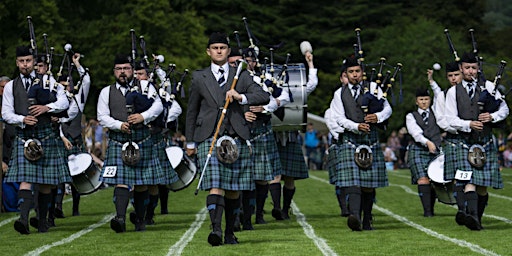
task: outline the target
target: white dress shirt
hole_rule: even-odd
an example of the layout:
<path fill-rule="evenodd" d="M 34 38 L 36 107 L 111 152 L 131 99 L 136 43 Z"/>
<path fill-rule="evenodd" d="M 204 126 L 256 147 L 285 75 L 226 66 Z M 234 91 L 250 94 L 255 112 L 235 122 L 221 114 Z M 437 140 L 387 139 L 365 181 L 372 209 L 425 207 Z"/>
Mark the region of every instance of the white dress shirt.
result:
<path fill-rule="evenodd" d="M 329 108 L 325 111 L 324 115 L 325 123 L 328 128 L 330 132 L 330 133 L 334 139 L 338 140 L 339 136 L 339 134 L 344 132 L 344 128 L 338 125 L 334 119 L 332 117 L 332 112 L 330 108 Z"/>
<path fill-rule="evenodd" d="M 414 141 L 423 145 L 426 146 L 426 144 L 429 140 L 423 134 L 423 129 L 418 125 L 413 113 L 408 113 L 406 116 L 406 124 L 407 130 L 414 140 Z M 419 108 L 418 107 L 418 111 L 422 116 L 422 113 L 426 111 Z M 428 115 L 430 120 L 430 112 Z M 436 118 L 437 120 L 437 115 Z"/>

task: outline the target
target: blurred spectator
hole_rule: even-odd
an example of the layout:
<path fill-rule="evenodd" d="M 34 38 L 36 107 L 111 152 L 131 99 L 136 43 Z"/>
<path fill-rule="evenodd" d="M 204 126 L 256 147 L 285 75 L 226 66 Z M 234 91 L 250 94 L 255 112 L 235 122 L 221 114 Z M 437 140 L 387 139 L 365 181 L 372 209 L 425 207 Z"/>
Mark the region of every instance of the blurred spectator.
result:
<path fill-rule="evenodd" d="M 395 168 L 395 163 L 397 160 L 396 154 L 394 152 L 391 147 L 387 146 L 385 143 L 381 143 L 381 148 L 383 151 L 386 168 L 387 171 L 393 171 Z"/>
<path fill-rule="evenodd" d="M 507 143 L 507 146 L 503 153 L 503 165 L 504 167 L 508 168 L 512 167 L 512 143 Z"/>
<path fill-rule="evenodd" d="M 317 130 L 315 130 L 312 123 L 308 123 L 307 125 L 307 129 L 305 135 L 304 143 L 306 148 L 306 156 L 308 160 L 308 165 L 312 166 L 311 165 L 311 163 L 315 164 L 315 168 L 311 168 L 313 169 L 317 169 L 319 163 L 320 168 L 321 166 L 321 155 L 318 155 L 318 154 L 317 150 L 320 145 L 320 141 L 318 138 L 318 134 Z"/>
<path fill-rule="evenodd" d="M 408 146 L 414 142 L 411 136 L 409 135 L 406 127 L 402 127 L 399 131 L 398 136 L 400 142 L 400 146 L 399 153 L 397 157 L 398 158 L 397 162 L 398 168 L 403 169 L 408 167 L 406 163 L 406 159 L 405 159 Z"/>
<path fill-rule="evenodd" d="M 504 152 L 507 146 L 507 138 L 506 138 L 502 135 L 504 134 L 500 132 L 496 141 L 496 146 L 498 149 L 498 161 L 500 165 L 500 167 L 503 167 L 504 165 Z"/>

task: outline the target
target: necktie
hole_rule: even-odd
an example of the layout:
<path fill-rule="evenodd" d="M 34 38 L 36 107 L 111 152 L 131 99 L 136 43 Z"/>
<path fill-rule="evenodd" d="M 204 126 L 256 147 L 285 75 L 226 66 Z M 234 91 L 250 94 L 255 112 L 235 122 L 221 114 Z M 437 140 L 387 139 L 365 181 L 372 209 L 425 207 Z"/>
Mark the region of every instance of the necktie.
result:
<path fill-rule="evenodd" d="M 219 72 L 221 75 L 218 80 L 218 84 L 221 85 L 225 82 L 224 74 L 224 70 L 221 66 L 221 68 L 219 68 Z"/>
<path fill-rule="evenodd" d="M 472 83 L 468 83 L 468 94 L 470 98 L 474 98 L 473 97 L 474 92 L 473 85 Z"/>
<path fill-rule="evenodd" d="M 28 74 L 28 76 L 24 76 L 25 84 L 24 83 L 26 91 L 28 91 L 30 87 L 31 83 L 31 78 Z"/>
<path fill-rule="evenodd" d="M 428 117 L 429 119 L 428 114 L 428 113 L 429 112 L 425 111 L 421 114 L 423 120 L 425 124 L 428 124 Z"/>
<path fill-rule="evenodd" d="M 359 95 L 358 93 L 359 85 L 356 85 L 352 86 L 352 87 L 354 99 L 355 100 L 357 101 Z"/>

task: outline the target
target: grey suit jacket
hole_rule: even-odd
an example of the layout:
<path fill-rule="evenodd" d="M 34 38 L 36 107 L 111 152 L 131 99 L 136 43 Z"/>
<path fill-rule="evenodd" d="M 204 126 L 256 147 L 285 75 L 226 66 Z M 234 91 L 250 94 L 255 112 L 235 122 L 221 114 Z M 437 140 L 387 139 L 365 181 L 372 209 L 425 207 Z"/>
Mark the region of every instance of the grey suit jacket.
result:
<path fill-rule="evenodd" d="M 192 83 L 189 90 L 189 99 L 187 108 L 186 123 L 186 129 L 185 133 L 188 141 L 201 142 L 213 136 L 224 105 L 226 92 L 230 89 L 237 69 L 230 67 L 229 74 L 226 84 L 220 87 L 209 66 L 207 68 L 193 72 L 192 77 Z M 244 140 L 250 139 L 250 131 L 248 123 L 245 119 L 244 115 L 243 106 L 236 102 L 229 103 L 229 105 L 220 130 L 218 135 L 223 135 L 227 128 L 229 133 L 233 132 Z M 252 78 L 247 71 L 242 71 L 235 88 L 237 92 L 246 96 L 249 105 L 266 105 L 269 101 L 269 94 L 262 89 Z"/>

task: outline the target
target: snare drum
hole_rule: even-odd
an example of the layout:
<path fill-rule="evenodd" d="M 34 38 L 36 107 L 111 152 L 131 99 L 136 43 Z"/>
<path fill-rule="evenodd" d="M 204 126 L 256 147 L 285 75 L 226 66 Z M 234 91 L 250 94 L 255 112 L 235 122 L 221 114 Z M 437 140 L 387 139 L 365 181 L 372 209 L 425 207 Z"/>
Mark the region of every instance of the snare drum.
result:
<path fill-rule="evenodd" d="M 433 160 L 429 164 L 427 172 L 429 177 L 432 182 L 431 183 L 437 195 L 438 201 L 446 204 L 453 205 L 457 203 L 453 193 L 454 189 L 454 185 L 452 181 L 448 181 L 444 179 L 444 162 L 445 156 L 442 152 Z"/>
<path fill-rule="evenodd" d="M 101 171 L 93 160 L 91 155 L 87 153 L 81 153 L 79 154 L 73 154 L 68 157 L 68 163 L 70 174 L 72 178 L 72 182 L 76 189 L 80 194 L 89 194 L 95 192 L 101 185 L 100 179 Z"/>
<path fill-rule="evenodd" d="M 294 100 L 284 106 L 284 117 L 281 121 L 276 115 L 272 115 L 271 123 L 274 131 L 292 131 L 305 130 L 307 122 L 307 97 L 306 84 L 307 82 L 305 66 L 303 63 L 289 64 L 287 66 L 289 79 L 287 84 L 283 84 L 282 89 L 289 91 L 290 95 Z M 278 71 L 273 74 L 277 78 L 280 74 L 282 69 L 282 65 L 274 65 L 274 69 Z M 267 72 L 270 73 L 270 66 L 267 66 Z"/>
<path fill-rule="evenodd" d="M 166 147 L 166 154 L 168 158 L 171 165 L 176 172 L 178 176 L 178 181 L 175 182 L 167 186 L 169 189 L 175 192 L 186 188 L 192 183 L 195 178 L 197 171 L 196 166 L 192 160 L 185 154 L 182 148 L 176 146 Z"/>

